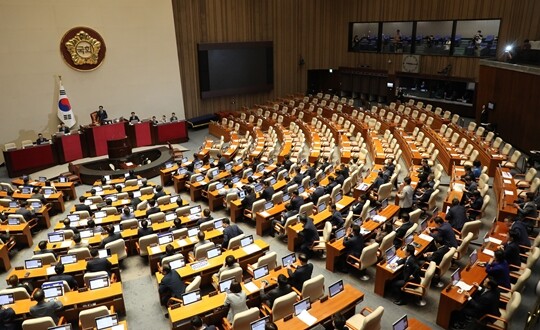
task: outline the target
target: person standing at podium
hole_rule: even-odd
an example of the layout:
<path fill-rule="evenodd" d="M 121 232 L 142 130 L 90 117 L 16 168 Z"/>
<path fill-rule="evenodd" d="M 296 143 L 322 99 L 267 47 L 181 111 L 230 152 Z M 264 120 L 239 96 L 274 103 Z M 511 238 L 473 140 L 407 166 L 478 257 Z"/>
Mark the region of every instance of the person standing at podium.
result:
<path fill-rule="evenodd" d="M 131 114 L 129 118 L 129 122 L 132 123 L 136 122 L 140 122 L 140 121 L 139 117 L 134 113 L 136 112 L 131 112 Z"/>
<path fill-rule="evenodd" d="M 100 104 L 99 109 L 97 112 L 97 118 L 100 123 L 100 124 L 104 125 L 108 118 L 108 115 L 105 109 Z"/>

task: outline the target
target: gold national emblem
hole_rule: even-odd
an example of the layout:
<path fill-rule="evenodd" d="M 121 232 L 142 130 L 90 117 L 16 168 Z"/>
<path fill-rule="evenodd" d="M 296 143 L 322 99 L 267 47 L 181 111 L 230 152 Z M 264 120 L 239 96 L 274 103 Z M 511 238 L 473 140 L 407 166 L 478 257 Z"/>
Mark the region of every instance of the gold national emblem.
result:
<path fill-rule="evenodd" d="M 72 38 L 67 41 L 65 45 L 71 56 L 73 63 L 76 65 L 93 64 L 93 65 L 98 63 L 100 47 L 101 47 L 101 42 L 91 36 L 85 31 L 81 30 Z"/>

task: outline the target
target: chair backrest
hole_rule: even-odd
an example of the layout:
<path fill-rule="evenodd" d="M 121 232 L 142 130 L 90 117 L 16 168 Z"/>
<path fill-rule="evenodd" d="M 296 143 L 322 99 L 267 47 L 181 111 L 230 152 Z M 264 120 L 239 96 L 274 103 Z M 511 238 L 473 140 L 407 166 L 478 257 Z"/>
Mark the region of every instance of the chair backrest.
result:
<path fill-rule="evenodd" d="M 150 195 L 154 193 L 154 187 L 152 186 L 146 186 L 148 187 L 144 187 L 140 189 L 141 195 Z"/>
<path fill-rule="evenodd" d="M 258 319 L 260 311 L 258 307 L 253 307 L 249 309 L 235 314 L 232 323 L 232 329 L 250 329 L 250 324 Z"/>
<path fill-rule="evenodd" d="M 470 221 L 465 223 L 463 227 L 461 232 L 462 238 L 466 236 L 469 232 L 473 232 L 473 239 L 477 239 L 479 234 L 480 229 L 482 224 L 481 220 L 473 220 L 475 221 Z"/>
<path fill-rule="evenodd" d="M 82 219 L 86 219 L 90 217 L 90 215 L 88 211 L 84 210 L 82 211 L 76 211 L 72 213 L 75 214 L 79 215 L 79 218 Z"/>
<path fill-rule="evenodd" d="M 9 214 L 8 217 L 8 219 L 16 219 L 20 222 L 18 223 L 25 223 L 27 222 L 23 215 L 19 214 Z"/>
<path fill-rule="evenodd" d="M 26 288 L 22 287 L 17 287 L 15 288 L 8 288 L 1 290 L 0 291 L 0 295 L 7 294 L 13 294 L 13 297 L 15 301 L 27 299 L 30 299 L 30 296 L 27 291 Z"/>
<path fill-rule="evenodd" d="M 275 321 L 283 318 L 288 315 L 294 312 L 293 306 L 296 301 L 297 295 L 294 291 L 275 299 L 272 309 L 272 320 Z"/>
<path fill-rule="evenodd" d="M 98 271 L 96 272 L 88 272 L 83 275 L 83 279 L 86 287 L 89 288 L 90 286 L 89 281 L 97 277 L 109 276 L 107 272 L 105 271 Z"/>
<path fill-rule="evenodd" d="M 506 320 L 509 321 L 511 320 L 513 315 L 515 312 L 519 307 L 521 303 L 521 296 L 520 292 L 514 291 L 511 295 L 510 299 L 507 304 L 506 309 Z"/>
<path fill-rule="evenodd" d="M 393 186 L 392 183 L 388 182 L 388 183 L 383 184 L 379 187 L 378 192 L 378 200 L 381 201 L 389 197 L 392 191 Z"/>
<path fill-rule="evenodd" d="M 273 194 L 271 199 L 274 205 L 279 204 L 283 202 L 283 193 L 284 192 L 280 191 Z"/>
<path fill-rule="evenodd" d="M 466 254 L 467 254 L 469 245 L 473 238 L 473 233 L 469 232 L 462 241 L 461 243 L 456 250 L 457 260 L 461 259 L 462 256 Z"/>
<path fill-rule="evenodd" d="M 255 219 L 255 214 L 264 210 L 264 206 L 266 202 L 264 199 L 262 200 L 258 200 L 253 203 L 252 210 L 253 216 Z"/>
<path fill-rule="evenodd" d="M 146 200 L 141 201 L 138 205 L 137 204 L 136 210 L 146 210 L 148 206 L 148 201 Z"/>
<path fill-rule="evenodd" d="M 310 297 L 310 302 L 314 302 L 324 295 L 324 275 L 320 274 L 308 280 L 303 283 L 302 292 L 302 298 Z"/>
<path fill-rule="evenodd" d="M 428 201 L 428 209 L 432 210 L 433 209 L 435 208 L 436 204 L 436 198 L 437 198 L 440 191 L 439 189 L 435 189 L 432 193 Z"/>
<path fill-rule="evenodd" d="M 36 260 L 41 260 L 43 265 L 45 265 L 57 262 L 55 255 L 52 253 L 44 253 L 40 254 L 34 255 L 30 258 Z"/>
<path fill-rule="evenodd" d="M 377 263 L 377 252 L 379 249 L 379 243 L 375 243 L 365 246 L 360 256 L 361 268 L 361 269 L 365 269 Z"/>
<path fill-rule="evenodd" d="M 45 317 L 41 317 L 30 319 L 23 321 L 22 325 L 22 329 L 25 330 L 40 330 L 47 329 L 50 327 L 55 327 L 56 325 L 54 321 L 51 316 L 47 316 Z"/>
<path fill-rule="evenodd" d="M 360 217 L 363 220 L 361 221 L 365 221 L 367 217 L 368 214 L 368 210 L 370 206 L 370 200 L 368 199 L 364 204 L 364 205 L 361 212 Z"/>
<path fill-rule="evenodd" d="M 380 329 L 381 327 L 381 322 L 384 311 L 384 307 L 380 306 L 379 306 L 372 312 L 365 317 L 364 321 L 364 325 L 363 329 L 367 330 L 371 330 Z"/>
<path fill-rule="evenodd" d="M 111 251 L 111 255 L 112 255 L 116 254 L 119 260 L 121 260 L 127 257 L 126 247 L 124 239 L 120 238 L 120 239 L 115 240 L 106 244 L 104 248 L 106 249 L 110 249 Z"/>
<path fill-rule="evenodd" d="M 314 204 L 311 202 L 302 205 L 299 210 L 299 214 L 305 213 L 308 217 L 309 216 L 313 214 Z"/>
<path fill-rule="evenodd" d="M 270 252 L 269 252 L 262 256 L 258 258 L 258 260 L 255 267 L 253 268 L 257 268 L 262 266 L 267 265 L 269 270 L 275 269 L 277 266 L 277 253 L 274 251 Z"/>
<path fill-rule="evenodd" d="M 219 281 L 222 281 L 227 279 L 234 278 L 236 282 L 240 283 L 242 282 L 242 278 L 243 270 L 240 266 L 235 268 L 222 271 L 219 277 Z"/>
<path fill-rule="evenodd" d="M 329 242 L 332 231 L 332 225 L 330 221 L 326 221 L 323 229 L 323 233 L 322 240 L 325 242 Z"/>
<path fill-rule="evenodd" d="M 169 263 L 176 260 L 183 260 L 184 258 L 183 254 L 180 253 L 169 256 L 165 257 L 164 257 L 161 262 L 161 264 L 162 266 L 171 264 Z"/>
<path fill-rule="evenodd" d="M 153 214 L 152 214 L 148 217 L 151 223 L 153 224 L 157 223 L 161 223 L 165 221 L 166 220 L 166 216 L 164 212 L 158 212 Z"/>
<path fill-rule="evenodd" d="M 158 205 L 163 205 L 170 204 L 170 196 L 166 195 L 167 196 L 162 196 L 158 198 L 156 202 L 157 202 Z"/>
<path fill-rule="evenodd" d="M 199 246 L 194 249 L 194 256 L 196 260 L 199 260 L 207 258 L 207 251 L 215 247 L 215 243 L 211 242 L 209 242 Z"/>
<path fill-rule="evenodd" d="M 121 225 L 123 229 L 136 228 L 137 228 L 138 224 L 138 220 L 136 219 L 127 219 L 121 221 L 120 224 Z"/>
<path fill-rule="evenodd" d="M 76 255 L 78 261 L 79 260 L 84 260 L 91 257 L 90 251 L 88 247 L 82 247 L 78 248 L 73 248 L 68 250 L 68 254 L 72 255 Z"/>
<path fill-rule="evenodd" d="M 106 212 L 107 215 L 114 215 L 118 214 L 118 211 L 116 207 L 111 206 L 109 207 L 105 207 L 101 208 L 101 210 Z"/>
<path fill-rule="evenodd" d="M 403 236 L 406 237 L 410 235 L 416 231 L 418 227 L 418 223 L 414 223 L 407 231 L 405 235 Z"/>
<path fill-rule="evenodd" d="M 240 242 L 244 237 L 245 239 L 245 234 L 241 234 L 237 236 L 234 236 L 236 237 L 230 239 L 228 244 L 227 249 L 232 249 L 240 246 L 241 245 Z"/>
<path fill-rule="evenodd" d="M 412 223 L 418 223 L 418 221 L 422 213 L 422 211 L 421 209 L 417 209 L 409 213 L 410 219 L 409 221 Z"/>
<path fill-rule="evenodd" d="M 441 279 L 443 275 L 447 272 L 450 267 L 452 259 L 457 249 L 453 247 L 449 249 L 449 250 L 443 257 L 439 265 L 439 276 Z"/>
<path fill-rule="evenodd" d="M 383 237 L 383 238 L 380 245 L 379 250 L 380 251 L 384 252 L 385 251 L 392 246 L 397 232 L 393 231 Z"/>
<path fill-rule="evenodd" d="M 79 313 L 79 321 L 82 329 L 94 328 L 95 326 L 95 319 L 98 317 L 105 316 L 109 315 L 109 311 L 107 307 L 105 306 L 101 306 L 97 307 L 83 310 Z"/>
<path fill-rule="evenodd" d="M 148 255 L 148 251 L 147 247 L 152 244 L 158 244 L 158 238 L 157 234 L 153 234 L 145 236 L 139 238 L 139 240 L 140 256 L 146 256 Z"/>
<path fill-rule="evenodd" d="M 197 275 L 187 287 L 186 286 L 185 293 L 187 293 L 192 292 L 199 289 L 202 280 L 200 275 Z"/>
<path fill-rule="evenodd" d="M 423 295 L 426 295 L 431 284 L 432 279 L 435 273 L 437 267 L 435 262 L 431 261 L 427 269 L 423 278 L 422 279 L 420 284 L 425 288 Z"/>

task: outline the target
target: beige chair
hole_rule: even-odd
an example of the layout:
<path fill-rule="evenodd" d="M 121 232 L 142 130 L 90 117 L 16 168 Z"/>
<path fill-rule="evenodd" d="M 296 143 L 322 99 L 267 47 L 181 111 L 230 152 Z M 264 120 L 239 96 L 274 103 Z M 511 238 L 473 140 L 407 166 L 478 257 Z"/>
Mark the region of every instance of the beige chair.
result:
<path fill-rule="evenodd" d="M 319 252 L 323 252 L 326 251 L 326 243 L 330 241 L 330 237 L 332 232 L 332 225 L 330 221 L 326 221 L 324 227 L 322 231 L 322 236 L 319 236 L 319 240 L 314 241 L 311 247 L 311 250 Z"/>
<path fill-rule="evenodd" d="M 506 301 L 510 300 L 513 293 L 514 292 L 521 292 L 525 284 L 530 277 L 531 273 L 531 269 L 530 268 L 526 268 L 523 272 L 518 278 L 515 284 L 511 284 L 511 288 L 510 289 L 503 287 L 499 286 L 500 293 L 501 297 L 501 299 Z"/>
<path fill-rule="evenodd" d="M 166 216 L 164 212 L 158 212 L 148 216 L 148 220 L 149 219 L 151 224 L 163 223 L 166 219 Z"/>
<path fill-rule="evenodd" d="M 379 243 L 374 243 L 364 247 L 361 254 L 359 258 L 352 255 L 348 255 L 346 261 L 349 265 L 359 270 L 362 274 L 359 280 L 365 281 L 369 280 L 369 276 L 366 274 L 365 270 L 370 267 L 377 263 L 378 259 L 377 257 L 377 253 L 379 249 Z"/>
<path fill-rule="evenodd" d="M 100 196 L 91 196 L 87 198 L 88 200 L 92 201 L 92 205 L 93 204 L 103 203 L 103 198 Z"/>
<path fill-rule="evenodd" d="M 138 253 L 141 257 L 145 257 L 148 256 L 148 247 L 152 244 L 158 244 L 158 238 L 157 234 L 153 234 L 145 236 L 139 238 L 138 242 L 136 242 L 136 249 Z"/>
<path fill-rule="evenodd" d="M 310 216 L 313 214 L 314 208 L 314 204 L 311 202 L 304 204 L 300 207 L 298 214 L 306 214 L 306 216 Z"/>
<path fill-rule="evenodd" d="M 412 223 L 413 223 L 417 224 L 420 217 L 422 213 L 422 211 L 421 209 L 417 209 L 409 213 L 410 219 L 409 221 Z"/>
<path fill-rule="evenodd" d="M 233 192 L 226 195 L 223 203 L 226 210 L 230 210 L 231 204 L 233 201 L 238 199 L 238 194 Z"/>
<path fill-rule="evenodd" d="M 176 260 L 184 260 L 184 258 L 183 254 L 180 253 L 165 257 L 161 260 L 161 264 L 160 267 L 162 267 L 166 265 L 168 265 L 172 262 Z"/>
<path fill-rule="evenodd" d="M 17 147 L 15 143 L 6 143 L 4 146 L 4 150 L 6 151 L 15 150 L 17 149 Z"/>
<path fill-rule="evenodd" d="M 525 174 L 518 174 L 514 175 L 514 179 L 517 187 L 521 189 L 524 189 L 530 187 L 532 180 L 536 177 L 537 173 L 537 171 L 534 167 L 530 167 Z M 521 178 L 520 180 L 516 180 L 516 179 Z"/>
<path fill-rule="evenodd" d="M 535 246 L 529 249 L 527 260 L 526 263 L 522 263 L 520 267 L 515 266 L 510 264 L 511 276 L 514 276 L 512 277 L 520 276 L 524 273 L 526 269 L 531 269 L 532 267 L 540 257 L 540 248 Z"/>
<path fill-rule="evenodd" d="M 105 249 L 109 249 L 111 250 L 111 254 L 116 254 L 118 258 L 118 260 L 122 260 L 126 258 L 127 258 L 128 254 L 127 255 L 127 250 L 124 239 L 121 238 L 110 242 L 105 245 Z"/>
<path fill-rule="evenodd" d="M 465 223 L 460 233 L 459 231 L 458 231 L 454 229 L 455 232 L 459 235 L 459 239 L 463 240 L 467 235 L 470 232 L 474 233 L 473 234 L 473 240 L 476 240 L 479 236 L 479 232 L 482 225 L 482 224 L 481 220 L 472 220 L 474 221 L 469 221 Z"/>
<path fill-rule="evenodd" d="M 216 220 L 209 220 L 204 222 L 199 225 L 200 231 L 206 231 L 214 229 L 214 221 Z"/>
<path fill-rule="evenodd" d="M 186 237 L 187 237 L 188 229 L 186 228 L 182 228 L 180 229 L 176 229 L 172 231 L 173 237 L 175 240 L 182 239 Z"/>
<path fill-rule="evenodd" d="M 387 249 L 391 247 L 396 236 L 396 232 L 392 230 L 392 232 L 384 236 L 380 244 L 378 251 L 378 255 L 379 259 L 384 258 L 385 254 L 384 254 Z"/>
<path fill-rule="evenodd" d="M 218 278 L 215 273 L 212 277 L 212 284 L 217 291 L 219 287 L 219 282 L 229 279 L 234 278 L 235 282 L 241 283 L 242 281 L 243 269 L 240 267 L 236 267 L 236 268 L 225 270 L 220 273 L 219 278 Z"/>
<path fill-rule="evenodd" d="M 222 320 L 222 325 L 223 329 L 228 330 L 233 330 L 231 329 L 240 330 L 251 330 L 250 324 L 258 319 L 259 319 L 259 315 L 260 311 L 258 307 L 253 307 L 249 309 L 236 314 L 233 319 L 231 324 L 225 316 Z"/>
<path fill-rule="evenodd" d="M 469 232 L 461 242 L 461 243 L 457 248 L 453 258 L 454 261 L 459 261 L 464 256 L 468 254 L 468 248 L 474 236 L 472 232 Z"/>
<path fill-rule="evenodd" d="M 384 313 L 384 307 L 380 306 L 375 309 L 375 310 L 365 307 L 358 313 L 349 318 L 346 322 L 347 327 L 352 330 L 380 330 L 382 317 Z"/>
<path fill-rule="evenodd" d="M 277 253 L 273 251 L 271 251 L 262 256 L 258 258 L 257 262 L 253 264 L 248 264 L 247 268 L 247 272 L 251 275 L 253 276 L 253 270 L 263 266 L 266 265 L 268 268 L 268 270 L 272 270 L 276 268 L 277 266 Z"/>
<path fill-rule="evenodd" d="M 22 325 L 22 329 L 25 330 L 40 330 L 47 329 L 51 327 L 55 327 L 56 325 L 54 321 L 50 316 L 45 316 L 47 317 L 41 317 L 30 319 L 23 321 Z"/>
<path fill-rule="evenodd" d="M 79 329 L 94 329 L 96 324 L 95 320 L 97 317 L 106 316 L 110 314 L 108 308 L 105 306 L 101 306 L 97 307 L 83 310 L 79 313 Z"/>
<path fill-rule="evenodd" d="M 90 288 L 90 281 L 95 278 L 100 277 L 108 276 L 108 273 L 105 271 L 98 271 L 96 272 L 87 272 L 83 275 L 83 279 L 86 287 L 89 288 Z"/>
<path fill-rule="evenodd" d="M 512 169 L 516 167 L 517 163 L 521 157 L 521 152 L 518 150 L 514 150 L 514 151 L 511 156 L 510 156 L 508 161 L 505 161 L 501 163 L 501 166 L 504 167 Z"/>
<path fill-rule="evenodd" d="M 487 194 L 483 196 L 483 202 L 482 206 L 480 210 L 476 210 L 472 209 L 467 210 L 467 215 L 468 213 L 469 217 L 472 217 L 476 219 L 480 219 L 484 217 L 487 206 L 490 202 L 490 196 Z"/>
<path fill-rule="evenodd" d="M 437 265 L 433 261 L 429 263 L 429 267 L 425 270 L 424 277 L 421 277 L 420 284 L 412 282 L 408 282 L 402 287 L 402 291 L 409 294 L 419 297 L 417 305 L 421 306 L 425 306 L 427 304 L 424 298 L 427 294 L 431 284 L 432 279 L 435 273 Z"/>
<path fill-rule="evenodd" d="M 73 248 L 68 250 L 68 254 L 76 256 L 77 260 L 84 260 L 87 258 L 91 258 L 91 256 L 90 251 L 88 247 L 82 247 L 78 248 Z"/>
<path fill-rule="evenodd" d="M 284 225 L 281 225 L 281 223 L 277 223 L 274 225 L 274 229 L 277 234 L 281 236 L 284 236 L 286 233 L 286 228 L 293 225 L 297 223 L 298 219 L 298 216 L 296 215 L 288 218 L 287 218 Z"/>
<path fill-rule="evenodd" d="M 144 187 L 140 189 L 141 195 L 150 195 L 154 194 L 154 187 L 152 186 L 146 186 L 148 187 Z"/>
<path fill-rule="evenodd" d="M 442 282 L 442 278 L 444 275 L 448 270 L 450 268 L 453 257 L 457 249 L 453 247 L 449 249 L 449 250 L 443 257 L 436 269 L 436 273 L 438 281 L 437 283 L 437 287 L 443 287 L 444 283 Z"/>
<path fill-rule="evenodd" d="M 320 274 L 310 279 L 305 281 L 303 284 L 301 293 L 297 292 L 297 290 L 293 288 L 301 297 L 302 299 L 309 297 L 310 302 L 312 303 L 316 301 L 325 294 L 324 279 L 324 275 Z"/>
<path fill-rule="evenodd" d="M 197 275 L 187 286 L 185 290 L 185 293 L 193 292 L 194 291 L 199 290 L 201 283 L 202 279 L 200 275 Z"/>
<path fill-rule="evenodd" d="M 68 292 L 71 291 L 71 288 L 67 282 L 68 281 L 63 280 L 60 282 L 62 282 L 64 290 L 64 292 Z M 47 285 L 55 284 L 58 282 L 56 281 L 50 281 L 48 282 L 43 282 L 41 285 L 42 288 L 46 286 Z"/>
<path fill-rule="evenodd" d="M 285 317 L 286 316 L 294 312 L 293 306 L 297 299 L 297 295 L 294 291 L 287 294 L 276 299 L 275 300 L 272 308 L 263 303 L 262 306 L 262 310 L 263 314 L 267 315 L 271 315 L 271 318 L 274 322 Z"/>
<path fill-rule="evenodd" d="M 479 321 L 481 322 L 494 321 L 493 323 L 489 323 L 486 328 L 493 329 L 510 329 L 509 324 L 515 312 L 519 307 L 521 303 L 521 294 L 516 291 L 512 293 L 510 300 L 506 304 L 506 309 L 499 309 L 501 316 L 497 316 L 489 314 L 482 316 Z"/>
<path fill-rule="evenodd" d="M 105 207 L 101 208 L 101 210 L 106 212 L 107 216 L 111 215 L 115 215 L 118 214 L 118 211 L 116 207 L 112 207 L 113 206 L 109 207 Z"/>
<path fill-rule="evenodd" d="M 125 230 L 125 229 L 136 228 L 138 227 L 138 223 L 139 224 L 137 219 L 125 219 L 127 220 L 123 220 L 120 222 L 120 226 Z"/>
<path fill-rule="evenodd" d="M 64 239 L 66 240 L 70 240 L 72 239 L 74 234 L 73 230 L 69 229 L 64 229 L 62 230 L 58 230 L 58 232 L 63 232 L 64 234 Z"/>
<path fill-rule="evenodd" d="M 254 222 L 255 222 L 257 213 L 260 212 L 264 211 L 264 204 L 267 202 L 264 200 L 258 200 L 253 203 L 252 208 L 251 210 L 245 209 L 243 215 L 247 218 Z"/>
<path fill-rule="evenodd" d="M 193 262 L 197 260 L 201 260 L 207 258 L 207 251 L 215 247 L 215 243 L 211 242 L 207 243 L 206 243 L 199 246 L 194 249 L 193 253 L 189 252 L 189 262 Z"/>
<path fill-rule="evenodd" d="M 85 211 L 76 211 L 72 213 L 80 216 L 78 217 L 82 220 L 90 218 L 90 216 L 89 212 L 84 210 Z"/>
<path fill-rule="evenodd" d="M 230 239 L 228 244 L 227 249 L 231 250 L 237 248 L 241 246 L 240 241 L 247 235 L 243 234 L 241 234 L 237 236 L 231 239 Z"/>
<path fill-rule="evenodd" d="M 0 295 L 9 294 L 13 294 L 13 297 L 15 301 L 29 299 L 31 298 L 26 289 L 27 288 L 21 287 L 18 287 L 14 288 L 8 288 L 1 290 L 0 291 Z"/>
<path fill-rule="evenodd" d="M 392 183 L 388 182 L 389 183 L 382 184 L 379 188 L 377 193 L 378 197 L 378 201 L 382 201 L 390 196 L 393 187 Z"/>
<path fill-rule="evenodd" d="M 148 201 L 146 200 L 141 201 L 138 205 L 137 203 L 136 210 L 146 210 L 148 207 Z"/>
<path fill-rule="evenodd" d="M 418 228 L 418 223 L 414 223 L 407 231 L 404 236 L 405 238 L 414 233 Z"/>
<path fill-rule="evenodd" d="M 58 262 L 57 261 L 55 255 L 52 253 L 44 253 L 40 254 L 37 254 L 32 256 L 31 259 L 36 260 L 41 260 L 43 265 L 47 265 Z"/>
<path fill-rule="evenodd" d="M 138 180 L 136 179 L 129 179 L 125 181 L 125 187 L 136 186 L 138 185 Z"/>

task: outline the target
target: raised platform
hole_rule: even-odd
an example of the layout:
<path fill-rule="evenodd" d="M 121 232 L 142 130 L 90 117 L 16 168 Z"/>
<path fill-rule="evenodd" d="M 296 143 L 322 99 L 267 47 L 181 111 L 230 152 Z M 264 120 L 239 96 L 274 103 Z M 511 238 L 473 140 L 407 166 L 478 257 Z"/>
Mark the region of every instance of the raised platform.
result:
<path fill-rule="evenodd" d="M 131 169 L 138 175 L 145 178 L 149 178 L 159 176 L 160 169 L 164 167 L 166 163 L 172 160 L 168 147 L 157 147 L 159 148 L 150 149 L 134 153 L 122 160 L 102 159 L 80 164 L 80 176 L 83 183 L 91 185 L 98 179 L 109 174 L 112 178 L 117 177 L 121 177 Z M 145 160 L 151 161 L 145 165 Z M 115 170 L 110 169 L 112 164 Z M 125 163 L 131 163 L 134 165 L 128 165 Z"/>

